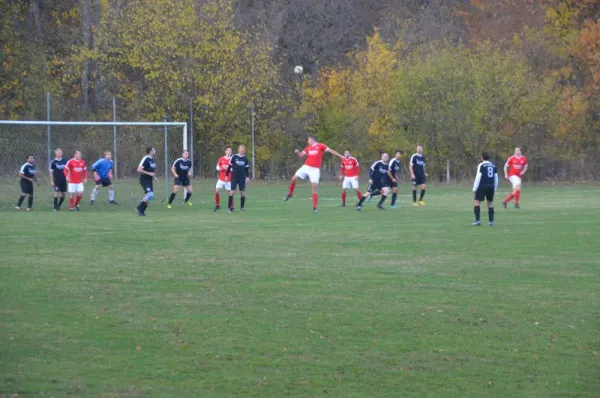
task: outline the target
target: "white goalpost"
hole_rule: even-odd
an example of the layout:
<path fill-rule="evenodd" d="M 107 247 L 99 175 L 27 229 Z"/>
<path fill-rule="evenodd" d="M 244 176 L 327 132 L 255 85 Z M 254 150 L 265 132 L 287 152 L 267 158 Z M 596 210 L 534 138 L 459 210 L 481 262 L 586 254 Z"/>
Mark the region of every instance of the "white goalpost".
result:
<path fill-rule="evenodd" d="M 136 176 L 137 163 L 144 155 L 144 148 L 149 145 L 155 146 L 158 158 L 163 157 L 163 166 L 156 169 L 158 175 L 162 174 L 165 185 L 165 199 L 169 195 L 169 187 L 170 165 L 180 156 L 181 150 L 188 150 L 188 130 L 186 122 L 127 122 L 63 121 L 36 121 L 0 120 L 0 143 L 7 156 L 0 160 L 0 174 L 13 175 L 15 169 L 23 163 L 25 156 L 31 154 L 44 161 L 38 163 L 39 171 L 46 171 L 53 156 L 53 150 L 58 147 L 64 148 L 67 158 L 72 150 L 81 150 L 88 163 L 93 162 L 105 151 L 110 150 L 113 154 L 115 179 Z"/>

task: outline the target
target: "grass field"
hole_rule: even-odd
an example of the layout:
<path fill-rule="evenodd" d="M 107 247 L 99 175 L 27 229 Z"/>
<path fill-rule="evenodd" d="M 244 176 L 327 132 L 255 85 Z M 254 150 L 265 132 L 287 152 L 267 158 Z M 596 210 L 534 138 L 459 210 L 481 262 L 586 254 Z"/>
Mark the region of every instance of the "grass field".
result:
<path fill-rule="evenodd" d="M 180 195 L 171 211 L 156 200 L 141 219 L 132 211 L 141 191 L 135 182 L 117 183 L 118 209 L 108 207 L 104 191 L 93 209 L 87 203 L 89 187 L 80 213 L 52 213 L 48 187 L 38 188 L 35 212 L 15 212 L 17 182 L 0 192 L 1 337 L 0 358 L 0 396 L 169 397 L 246 396 L 266 397 L 483 396 L 549 397 L 554 396 L 600 396 L 600 189 L 594 186 L 525 188 L 521 210 L 497 208 L 497 227 L 472 228 L 472 195 L 468 188 L 429 187 L 426 208 L 410 208 L 408 187 L 402 187 L 399 209 L 380 212 L 371 203 L 360 213 L 338 205 L 338 187 L 322 186 L 320 215 L 312 215 L 308 186 L 302 184 L 292 202 L 280 202 L 287 188 L 281 184 L 251 186 L 245 214 L 211 213 L 213 183 L 196 183 L 193 208 L 184 207 Z"/>

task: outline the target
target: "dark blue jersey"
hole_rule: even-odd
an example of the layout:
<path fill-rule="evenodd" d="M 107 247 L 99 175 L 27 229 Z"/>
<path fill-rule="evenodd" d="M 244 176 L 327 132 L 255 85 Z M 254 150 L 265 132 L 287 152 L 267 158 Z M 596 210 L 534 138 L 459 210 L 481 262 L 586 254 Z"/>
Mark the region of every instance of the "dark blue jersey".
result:
<path fill-rule="evenodd" d="M 175 168 L 176 174 L 177 174 L 179 178 L 187 178 L 191 170 L 192 164 L 191 160 L 190 159 L 184 160 L 183 158 L 179 158 L 174 162 L 172 167 Z"/>
<path fill-rule="evenodd" d="M 494 188 L 496 191 L 498 184 L 498 176 L 496 166 L 492 163 L 488 161 L 484 161 L 477 166 L 477 172 L 474 184 L 473 191 L 476 191 L 480 188 Z"/>
<path fill-rule="evenodd" d="M 246 155 L 234 154 L 230 160 L 228 170 L 228 174 L 231 173 L 231 178 L 232 182 L 235 179 L 239 181 L 244 179 L 249 176 L 249 163 Z"/>
<path fill-rule="evenodd" d="M 402 169 L 402 165 L 401 161 L 396 159 L 397 158 L 393 158 L 390 162 L 389 165 L 389 169 L 391 173 L 394 178 L 398 178 L 400 174 Z"/>
<path fill-rule="evenodd" d="M 36 167 L 34 164 L 26 163 L 24 164 L 23 164 L 20 170 L 20 174 L 24 175 L 27 178 L 35 178 L 36 176 Z"/>
<path fill-rule="evenodd" d="M 383 162 L 383 161 L 379 160 L 374 163 L 373 164 L 370 169 L 370 178 L 375 186 L 384 187 L 389 186 L 390 183 L 388 174 L 387 173 L 389 169 L 389 164 Z"/>
<path fill-rule="evenodd" d="M 67 160 L 63 158 L 60 159 L 54 158 L 50 164 L 49 168 L 52 173 L 55 184 L 62 183 L 66 182 L 66 177 L 64 174 L 64 170 L 67 163 Z"/>
<path fill-rule="evenodd" d="M 425 164 L 426 166 L 425 155 L 416 153 L 411 156 L 410 163 L 412 164 L 413 168 L 413 173 L 417 176 L 425 176 Z"/>
<path fill-rule="evenodd" d="M 149 172 L 155 172 L 156 168 L 156 163 L 153 157 L 147 156 L 145 156 L 141 161 L 139 165 L 144 171 Z M 144 174 L 140 174 L 140 181 L 143 182 L 152 182 L 154 178 L 154 177 Z"/>

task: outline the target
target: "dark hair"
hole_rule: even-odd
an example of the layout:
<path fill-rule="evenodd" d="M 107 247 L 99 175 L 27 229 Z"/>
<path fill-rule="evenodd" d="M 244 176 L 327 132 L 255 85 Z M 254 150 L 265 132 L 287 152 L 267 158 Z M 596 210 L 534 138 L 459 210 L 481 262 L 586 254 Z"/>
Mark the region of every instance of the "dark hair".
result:
<path fill-rule="evenodd" d="M 33 157 L 35 160 L 35 156 L 30 154 L 30 155 L 27 156 L 27 160 L 31 157 Z"/>
<path fill-rule="evenodd" d="M 308 138 L 311 138 L 315 140 L 316 142 L 317 138 L 316 135 L 309 135 Z"/>
<path fill-rule="evenodd" d="M 404 153 L 400 150 L 398 149 L 394 152 L 396 153 L 400 153 L 400 154 Z"/>
<path fill-rule="evenodd" d="M 490 156 L 488 152 L 483 152 L 481 156 L 483 160 L 489 160 L 490 158 Z"/>
<path fill-rule="evenodd" d="M 155 148 L 151 146 L 150 146 L 146 148 L 146 154 L 148 154 Z"/>

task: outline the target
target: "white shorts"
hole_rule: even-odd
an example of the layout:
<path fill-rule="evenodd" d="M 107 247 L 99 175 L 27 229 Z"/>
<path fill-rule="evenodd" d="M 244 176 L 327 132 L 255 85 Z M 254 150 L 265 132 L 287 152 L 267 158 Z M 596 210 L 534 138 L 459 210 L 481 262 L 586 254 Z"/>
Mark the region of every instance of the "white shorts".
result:
<path fill-rule="evenodd" d="M 320 179 L 320 169 L 318 168 L 305 165 L 303 165 L 300 169 L 299 168 L 295 174 L 295 176 L 296 176 L 304 180 L 308 177 L 311 183 L 318 184 Z"/>
<path fill-rule="evenodd" d="M 518 176 L 517 176 L 514 175 L 509 177 L 509 181 L 511 182 L 513 189 L 516 189 L 518 185 L 519 186 L 520 186 L 522 182 L 522 179 Z"/>
<path fill-rule="evenodd" d="M 68 183 L 68 192 L 71 193 L 83 193 L 84 191 L 84 184 L 82 183 Z"/>
<path fill-rule="evenodd" d="M 352 188 L 356 190 L 357 189 L 359 189 L 359 181 L 358 177 L 344 177 L 343 182 L 343 189 L 348 189 Z"/>
<path fill-rule="evenodd" d="M 218 180 L 216 184 L 216 189 L 220 190 L 221 189 L 225 188 L 227 190 L 231 190 L 231 183 L 220 180 Z"/>

